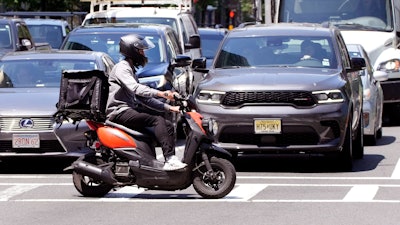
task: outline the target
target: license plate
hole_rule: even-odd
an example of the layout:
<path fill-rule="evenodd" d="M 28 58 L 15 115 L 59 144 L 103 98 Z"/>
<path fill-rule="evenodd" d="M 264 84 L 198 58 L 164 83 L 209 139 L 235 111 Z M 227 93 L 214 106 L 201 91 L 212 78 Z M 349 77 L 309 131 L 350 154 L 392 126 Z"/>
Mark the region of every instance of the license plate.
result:
<path fill-rule="evenodd" d="M 255 133 L 268 134 L 276 134 L 281 133 L 281 120 L 279 119 L 255 119 L 254 122 L 254 129 Z"/>
<path fill-rule="evenodd" d="M 12 147 L 15 148 L 40 148 L 40 141 L 39 134 L 13 134 L 12 139 Z"/>

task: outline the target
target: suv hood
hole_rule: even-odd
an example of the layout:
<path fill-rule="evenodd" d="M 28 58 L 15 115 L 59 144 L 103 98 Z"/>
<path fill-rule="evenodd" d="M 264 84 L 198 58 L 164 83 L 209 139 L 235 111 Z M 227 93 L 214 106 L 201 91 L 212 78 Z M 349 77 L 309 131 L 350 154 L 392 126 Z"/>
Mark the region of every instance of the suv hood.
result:
<path fill-rule="evenodd" d="M 300 68 L 264 67 L 262 68 L 251 68 L 229 69 L 215 69 L 211 70 L 204 80 L 199 85 L 199 90 L 203 89 L 223 91 L 232 91 L 233 89 L 246 91 L 247 90 L 304 90 L 311 91 L 315 90 L 336 89 L 342 87 L 345 82 L 340 76 L 337 70 L 328 69 L 306 68 Z"/>
<path fill-rule="evenodd" d="M 57 111 L 56 104 L 59 99 L 59 88 L 37 88 L 33 89 L 23 88 L 2 88 L 0 91 L 0 116 L 51 116 Z"/>
<path fill-rule="evenodd" d="M 148 63 L 144 68 L 140 68 L 137 72 L 137 74 L 139 78 L 155 76 L 161 75 L 165 75 L 169 65 L 168 63 Z"/>

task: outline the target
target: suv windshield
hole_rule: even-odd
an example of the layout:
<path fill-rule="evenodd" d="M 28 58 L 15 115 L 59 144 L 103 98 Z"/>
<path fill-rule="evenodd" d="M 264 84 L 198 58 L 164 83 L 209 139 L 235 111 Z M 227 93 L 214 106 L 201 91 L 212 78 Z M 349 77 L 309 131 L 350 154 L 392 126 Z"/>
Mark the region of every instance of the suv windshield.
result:
<path fill-rule="evenodd" d="M 11 40 L 12 40 L 10 29 L 10 26 L 8 25 L 0 24 L 0 49 L 11 49 L 13 48 Z"/>
<path fill-rule="evenodd" d="M 104 52 L 111 56 L 115 62 L 119 62 L 120 60 L 124 58 L 119 52 L 119 41 L 122 36 L 128 34 L 116 33 L 103 33 L 91 34 L 85 33 L 83 34 L 69 35 L 67 42 L 65 44 L 64 49 L 75 50 L 86 50 Z M 160 63 L 166 61 L 165 54 L 162 50 L 163 49 L 163 44 L 161 38 L 157 36 L 146 35 L 144 37 L 152 41 L 155 47 L 146 51 L 146 55 L 148 58 L 148 63 Z"/>
<path fill-rule="evenodd" d="M 391 0 L 288 0 L 286 1 L 281 1 L 279 22 L 305 22 L 316 23 L 331 22 L 337 25 L 341 29 L 385 30 L 389 31 L 393 30 L 393 21 L 391 12 L 392 10 Z"/>
<path fill-rule="evenodd" d="M 220 68 L 245 67 L 272 66 L 308 67 L 325 68 L 337 68 L 337 64 L 336 57 L 333 50 L 331 41 L 325 37 L 284 36 L 266 36 L 262 37 L 248 37 L 232 38 L 226 39 L 216 60 L 215 67 Z"/>

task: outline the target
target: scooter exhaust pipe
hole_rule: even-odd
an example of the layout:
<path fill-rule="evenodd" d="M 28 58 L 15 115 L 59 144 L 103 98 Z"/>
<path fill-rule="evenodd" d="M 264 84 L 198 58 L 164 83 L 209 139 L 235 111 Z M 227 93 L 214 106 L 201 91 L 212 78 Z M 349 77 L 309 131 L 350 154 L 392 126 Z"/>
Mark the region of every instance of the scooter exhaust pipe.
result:
<path fill-rule="evenodd" d="M 103 167 L 100 167 L 96 165 L 83 161 L 74 161 L 72 165 L 74 171 L 85 176 L 87 176 L 92 178 L 96 180 L 100 180 L 108 184 L 115 185 L 119 182 L 114 178 L 114 174 L 111 170 L 111 165 Z"/>

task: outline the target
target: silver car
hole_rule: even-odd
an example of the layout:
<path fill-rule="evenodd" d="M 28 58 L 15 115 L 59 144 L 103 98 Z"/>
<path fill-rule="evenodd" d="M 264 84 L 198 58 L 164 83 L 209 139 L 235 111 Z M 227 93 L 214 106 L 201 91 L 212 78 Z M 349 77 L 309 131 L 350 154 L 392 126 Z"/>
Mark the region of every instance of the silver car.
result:
<path fill-rule="evenodd" d="M 54 120 L 53 115 L 57 109 L 56 105 L 59 99 L 60 82 L 62 71 L 67 69 L 86 70 L 91 70 L 96 69 L 109 72 L 115 63 L 111 59 L 106 53 L 87 51 L 48 51 L 44 52 L 26 51 L 24 52 L 14 52 L 6 54 L 0 61 L 0 157 L 37 156 L 77 156 L 84 152 L 85 140 L 86 140 L 82 133 L 87 130 L 83 121 L 80 125 L 69 123 L 63 123 L 61 127 L 58 127 Z"/>
<path fill-rule="evenodd" d="M 365 143 L 371 145 L 375 145 L 377 140 L 382 137 L 382 126 L 383 104 L 383 91 L 381 86 L 380 81 L 384 81 L 388 79 L 388 74 L 383 71 L 374 71 L 369 58 L 366 52 L 362 46 L 358 44 L 348 44 L 347 47 L 351 58 L 352 57 L 363 57 L 366 62 L 366 66 L 364 70 L 360 71 L 361 78 L 363 83 L 363 110 L 364 132 L 364 137 Z"/>

